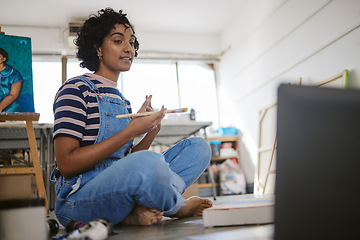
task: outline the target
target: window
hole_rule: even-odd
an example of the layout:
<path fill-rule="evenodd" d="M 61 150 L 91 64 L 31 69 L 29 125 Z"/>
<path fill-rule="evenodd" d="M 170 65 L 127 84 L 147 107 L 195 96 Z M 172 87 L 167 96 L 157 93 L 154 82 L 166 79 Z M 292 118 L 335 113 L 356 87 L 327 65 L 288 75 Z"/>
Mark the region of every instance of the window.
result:
<path fill-rule="evenodd" d="M 212 121 L 215 129 L 218 125 L 218 113 L 216 87 L 214 73 L 213 69 L 206 64 L 180 63 L 176 66 L 176 63 L 163 62 L 157 63 L 149 63 L 144 62 L 140 63 L 134 63 L 131 70 L 123 74 L 120 81 L 122 84 L 121 88 L 124 96 L 130 100 L 135 113 L 140 108 L 144 101 L 146 95 L 153 95 L 152 102 L 152 106 L 159 109 L 163 105 L 168 109 L 183 108 L 194 109 L 196 114 L 196 121 Z M 178 66 L 178 70 L 175 68 Z"/>
<path fill-rule="evenodd" d="M 196 112 L 196 120 L 201 121 L 212 121 L 214 129 L 218 124 L 218 109 L 216 87 L 215 79 L 213 70 L 210 66 L 203 64 L 183 64 L 179 66 L 179 79 L 180 95 L 181 105 L 187 107 L 194 108 Z"/>
<path fill-rule="evenodd" d="M 54 97 L 57 91 L 61 85 L 61 61 L 33 61 L 32 65 L 33 69 L 33 81 L 34 101 L 35 111 L 40 114 L 39 123 L 53 123 L 53 109 L 52 111 Z"/>
<path fill-rule="evenodd" d="M 85 68 L 81 68 L 79 64 L 80 64 L 78 60 L 76 59 L 68 59 L 67 64 L 67 79 L 81 75 L 85 74 L 83 73 L 87 73 L 91 72 L 89 70 Z"/>
<path fill-rule="evenodd" d="M 176 63 L 168 61 L 154 62 L 144 61 L 134 62 L 130 71 L 121 74 L 118 84 L 118 87 L 123 94 L 131 103 L 133 108 L 133 112 L 137 112 L 143 103 L 146 95 L 153 95 L 152 102 L 153 107 L 159 109 L 163 105 L 168 109 L 183 108 L 194 109 L 196 114 L 196 121 L 212 121 L 215 129 L 218 125 L 218 115 L 215 78 L 213 69 L 204 63 L 180 62 Z M 34 103 L 36 112 L 40 113 L 40 123 L 53 123 L 53 119 L 52 106 L 54 97 L 61 84 L 61 61 L 60 60 L 44 61 L 33 60 Z M 81 68 L 78 61 L 69 59 L 67 63 L 67 79 L 88 72 L 89 70 Z"/>
<path fill-rule="evenodd" d="M 53 124 L 53 101 L 56 93 L 60 87 L 62 83 L 62 67 L 61 60 L 52 58 L 48 59 L 39 59 L 35 58 L 32 63 L 33 71 L 33 79 L 34 101 L 35 111 L 40 113 L 39 123 L 46 123 Z M 89 71 L 80 67 L 78 61 L 70 59 L 67 64 L 67 74 L 68 78 L 69 78 L 83 74 Z"/>
<path fill-rule="evenodd" d="M 176 70 L 174 65 L 167 63 L 135 63 L 131 68 L 131 70 L 122 74 L 121 79 L 122 86 L 121 86 L 123 95 L 132 103 L 133 112 L 137 112 L 143 103 L 146 95 L 152 95 L 152 104 L 153 108 L 160 109 L 163 104 L 167 109 L 179 108 L 177 93 L 177 85 Z"/>

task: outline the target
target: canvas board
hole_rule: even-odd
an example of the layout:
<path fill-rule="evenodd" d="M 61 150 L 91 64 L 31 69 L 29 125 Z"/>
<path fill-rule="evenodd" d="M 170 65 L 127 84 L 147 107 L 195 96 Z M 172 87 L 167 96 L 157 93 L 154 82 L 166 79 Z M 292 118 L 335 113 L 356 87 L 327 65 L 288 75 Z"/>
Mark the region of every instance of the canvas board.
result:
<path fill-rule="evenodd" d="M 5 63 L 7 68 L 0 72 L 1 81 L 0 84 L 0 101 L 2 101 L 9 93 L 13 84 L 18 81 L 21 81 L 21 86 L 20 93 L 17 99 L 1 111 L 4 112 L 35 112 L 34 103 L 33 85 L 32 62 L 31 40 L 29 37 L 15 36 L 3 34 L 0 34 L 0 48 L 6 51 L 8 57 Z"/>

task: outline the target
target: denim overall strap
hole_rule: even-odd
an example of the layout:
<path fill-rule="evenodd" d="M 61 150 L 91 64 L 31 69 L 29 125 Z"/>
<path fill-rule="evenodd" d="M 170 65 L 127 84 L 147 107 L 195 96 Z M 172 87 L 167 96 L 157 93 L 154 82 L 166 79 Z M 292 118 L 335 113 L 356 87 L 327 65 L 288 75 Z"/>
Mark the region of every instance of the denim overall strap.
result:
<path fill-rule="evenodd" d="M 123 114 L 127 114 L 128 112 L 125 101 L 121 99 L 111 97 L 100 94 L 98 89 L 95 84 L 84 76 L 79 76 L 83 81 L 88 84 L 91 89 L 97 94 L 96 97 L 99 105 L 100 121 L 100 125 L 98 135 L 95 142 L 96 143 L 100 142 L 106 139 L 123 130 L 129 123 L 131 119 L 129 118 L 115 118 L 116 115 Z M 113 162 L 124 157 L 128 153 L 130 148 L 133 144 L 133 140 L 131 140 L 125 144 L 125 145 L 110 156 L 105 160 L 100 163 L 93 168 L 98 169 L 110 166 Z M 119 95 L 122 96 L 119 91 Z"/>

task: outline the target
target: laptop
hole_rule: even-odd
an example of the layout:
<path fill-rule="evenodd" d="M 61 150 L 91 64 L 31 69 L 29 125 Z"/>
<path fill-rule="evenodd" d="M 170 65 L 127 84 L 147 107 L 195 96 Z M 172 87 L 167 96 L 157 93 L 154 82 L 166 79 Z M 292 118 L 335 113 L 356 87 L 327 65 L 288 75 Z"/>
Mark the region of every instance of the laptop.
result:
<path fill-rule="evenodd" d="M 281 85 L 278 90 L 277 139 L 276 186 L 275 225 L 274 240 L 318 239 L 353 239 L 359 237 L 360 219 L 360 90 L 350 89 L 340 89 L 306 86 Z"/>

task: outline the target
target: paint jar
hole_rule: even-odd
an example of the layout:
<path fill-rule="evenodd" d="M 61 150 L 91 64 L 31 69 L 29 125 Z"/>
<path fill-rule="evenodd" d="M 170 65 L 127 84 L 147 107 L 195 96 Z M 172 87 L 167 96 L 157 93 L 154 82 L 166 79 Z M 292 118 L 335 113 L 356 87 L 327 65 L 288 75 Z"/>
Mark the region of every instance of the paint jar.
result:
<path fill-rule="evenodd" d="M 46 216 L 45 203 L 44 199 L 18 199 L 14 200 L 8 200 L 0 201 L 0 239 L 4 240 L 25 239 L 29 239 L 46 240 L 47 238 L 46 221 L 45 223 Z"/>
<path fill-rule="evenodd" d="M 190 120 L 195 121 L 196 120 L 195 111 L 193 108 L 191 108 L 190 113 Z"/>
<path fill-rule="evenodd" d="M 211 141 L 209 142 L 211 149 L 212 153 L 212 157 L 219 157 L 220 155 L 221 141 Z"/>

